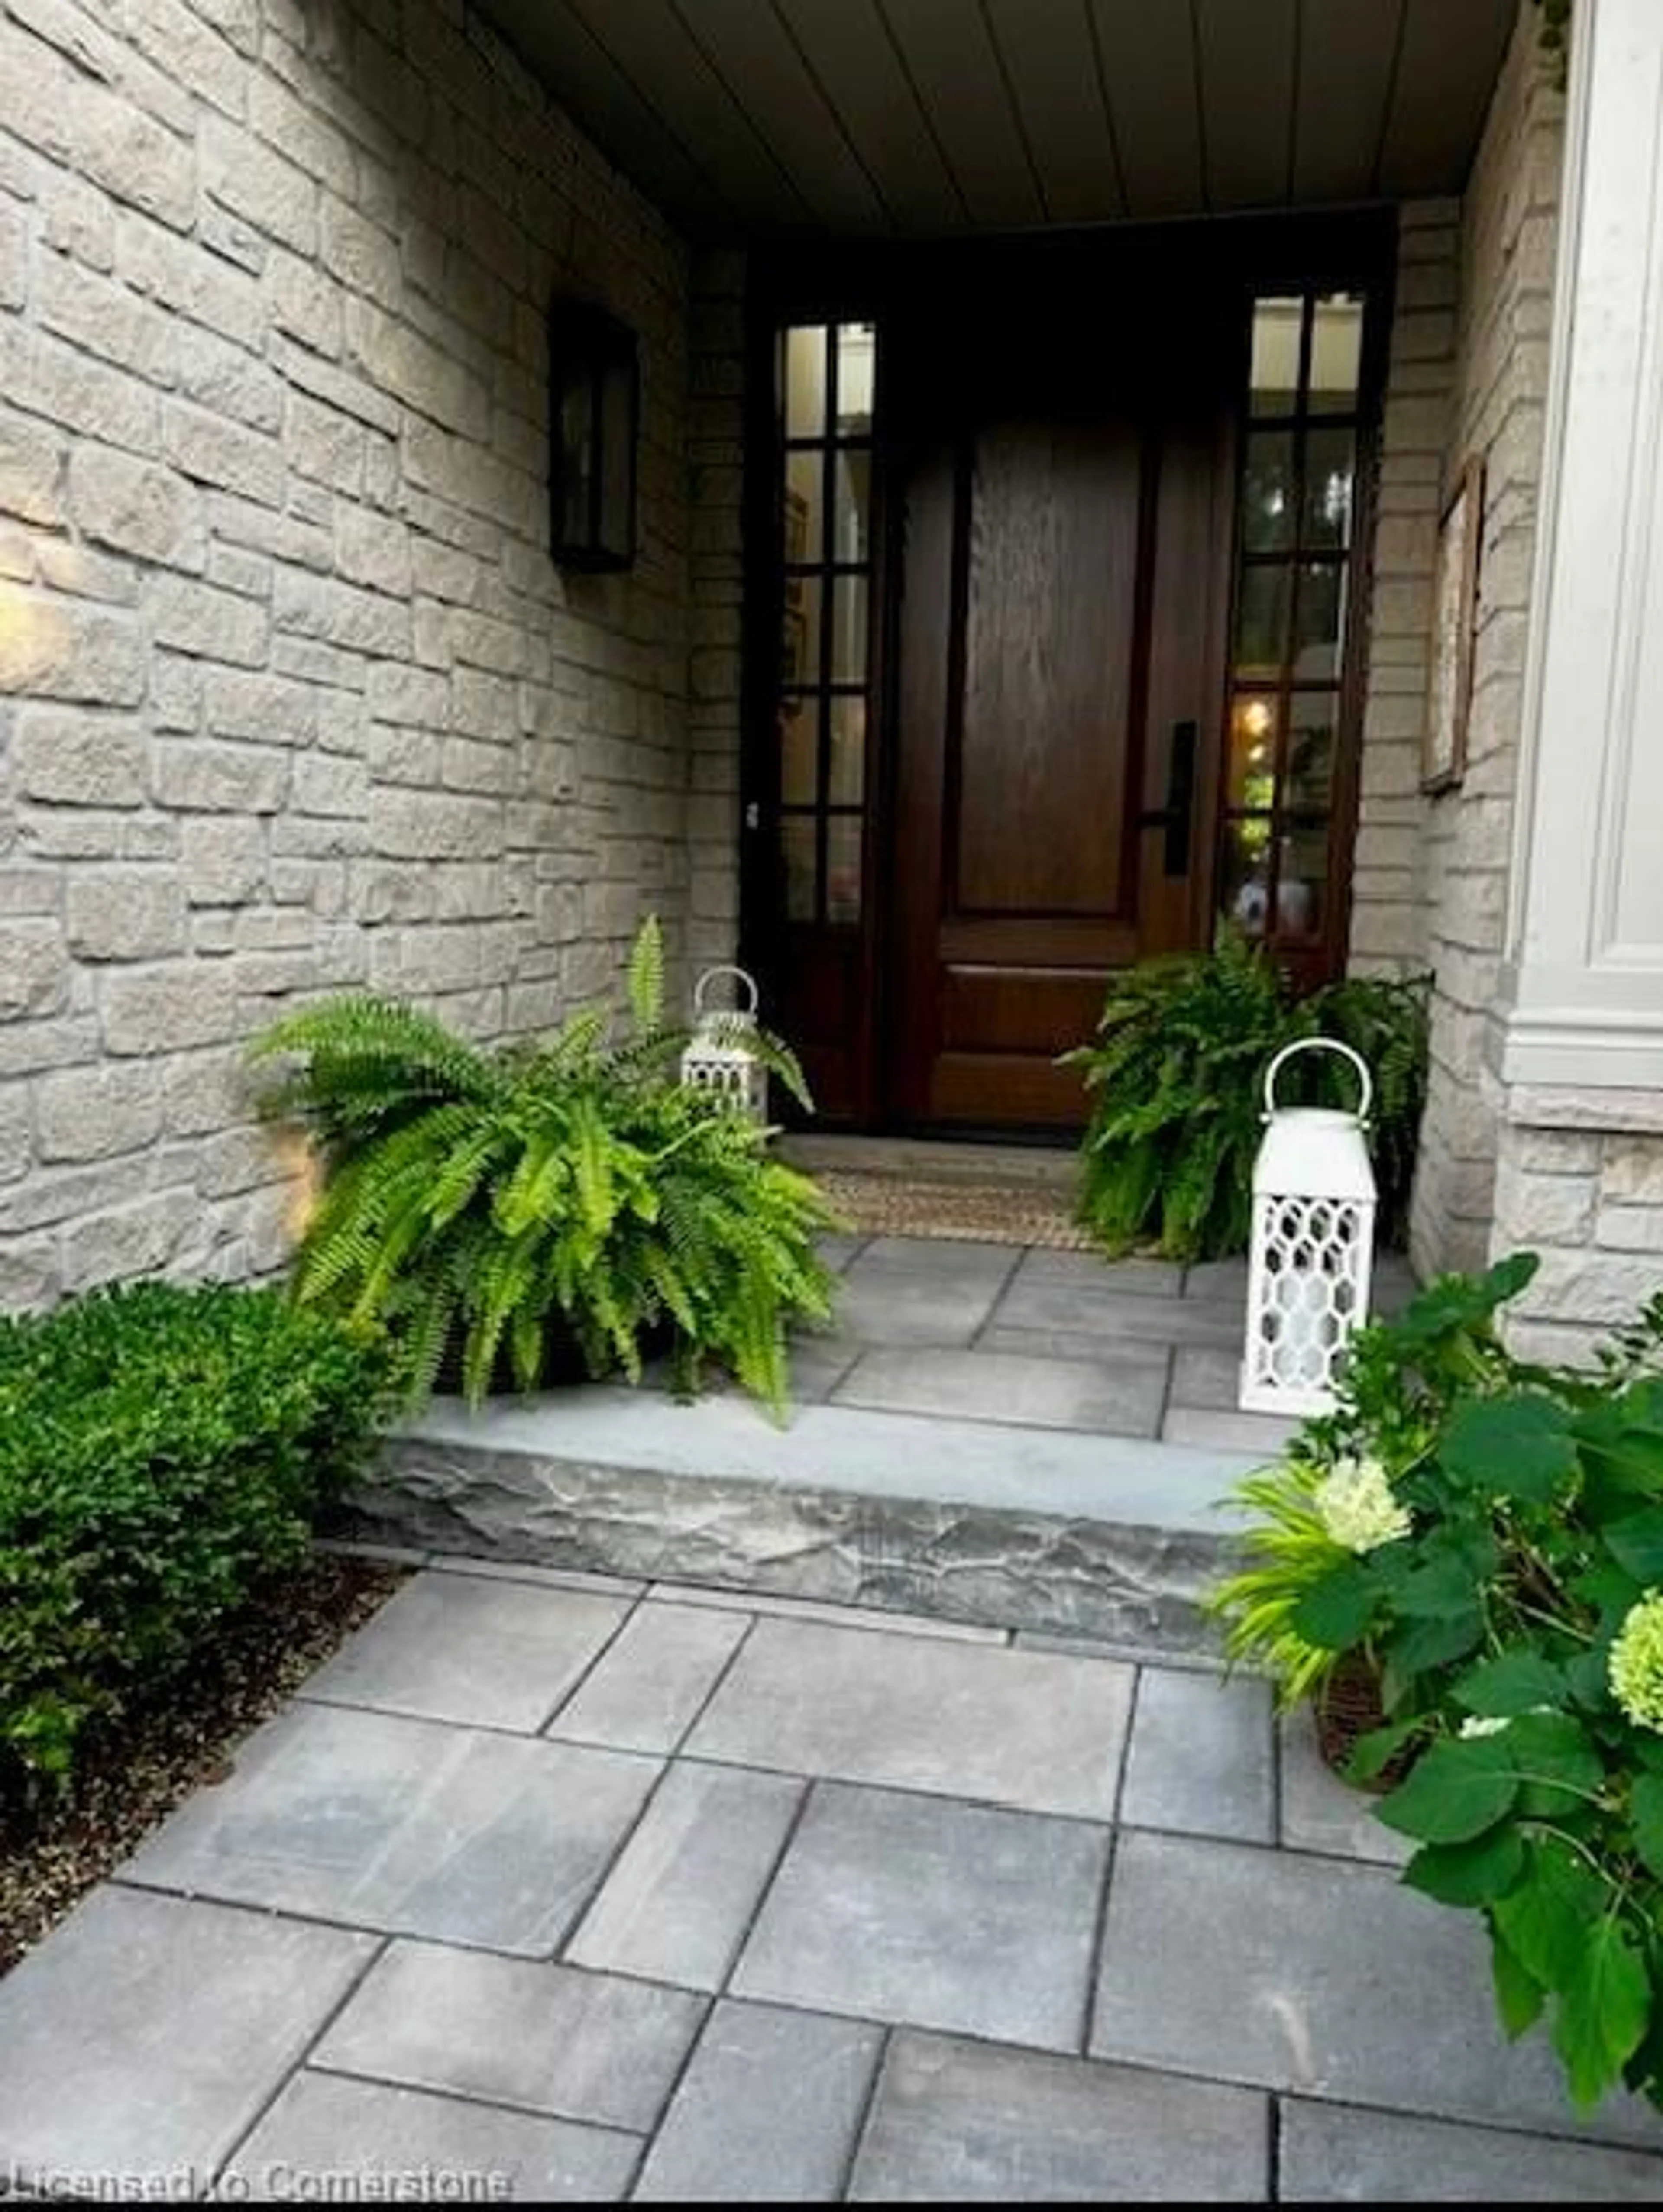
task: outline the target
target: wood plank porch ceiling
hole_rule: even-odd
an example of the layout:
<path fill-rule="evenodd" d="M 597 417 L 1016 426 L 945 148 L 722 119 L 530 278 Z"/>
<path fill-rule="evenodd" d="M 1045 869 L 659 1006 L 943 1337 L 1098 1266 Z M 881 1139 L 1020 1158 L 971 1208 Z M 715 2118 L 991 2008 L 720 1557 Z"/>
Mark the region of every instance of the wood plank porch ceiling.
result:
<path fill-rule="evenodd" d="M 1460 190 L 1516 13 L 1517 0 L 480 0 L 483 9 L 594 140 L 679 224 L 697 236 L 734 242 L 786 237 L 919 238 L 1201 214 L 1328 206 Z"/>

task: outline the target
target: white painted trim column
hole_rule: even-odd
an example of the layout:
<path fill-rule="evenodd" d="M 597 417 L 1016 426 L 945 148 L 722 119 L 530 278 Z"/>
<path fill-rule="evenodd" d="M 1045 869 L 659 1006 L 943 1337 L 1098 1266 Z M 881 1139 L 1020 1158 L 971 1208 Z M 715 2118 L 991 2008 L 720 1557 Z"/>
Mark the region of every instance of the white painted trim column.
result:
<path fill-rule="evenodd" d="M 1663 0 L 1575 0 L 1564 188 L 1553 313 L 1542 511 L 1537 544 L 1508 936 L 1496 1059 L 1504 1082 L 1600 1091 L 1663 1089 Z"/>

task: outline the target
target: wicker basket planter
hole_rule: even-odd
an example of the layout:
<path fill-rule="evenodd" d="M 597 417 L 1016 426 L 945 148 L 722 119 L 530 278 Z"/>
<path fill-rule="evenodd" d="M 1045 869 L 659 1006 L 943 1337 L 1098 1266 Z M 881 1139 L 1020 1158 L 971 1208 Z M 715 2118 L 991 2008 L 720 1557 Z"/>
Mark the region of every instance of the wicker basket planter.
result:
<path fill-rule="evenodd" d="M 1416 1755 L 1417 1746 L 1411 1742 L 1395 1753 L 1377 1776 L 1365 1783 L 1354 1783 L 1345 1770 L 1357 1741 L 1386 1723 L 1379 1673 L 1373 1662 L 1361 1651 L 1343 1654 L 1314 1698 L 1313 1709 L 1318 1746 L 1325 1763 L 1350 1785 L 1379 1795 L 1390 1790 L 1405 1778 Z"/>

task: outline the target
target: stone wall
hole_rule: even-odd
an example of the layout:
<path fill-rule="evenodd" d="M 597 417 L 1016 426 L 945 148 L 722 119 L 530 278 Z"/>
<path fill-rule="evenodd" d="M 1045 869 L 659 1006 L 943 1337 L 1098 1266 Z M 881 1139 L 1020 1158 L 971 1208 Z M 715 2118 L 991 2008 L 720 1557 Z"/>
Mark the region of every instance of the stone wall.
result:
<path fill-rule="evenodd" d="M 740 253 L 704 252 L 694 260 L 689 444 L 691 520 L 690 787 L 688 823 L 691 873 L 689 945 L 694 967 L 733 960 L 740 921 L 739 878 L 742 617 L 744 584 L 745 258 Z"/>
<path fill-rule="evenodd" d="M 1395 298 L 1378 469 L 1368 626 L 1368 653 L 1349 964 L 1354 974 L 1398 974 L 1424 968 L 1428 951 L 1422 854 L 1425 803 L 1421 790 L 1437 523 L 1454 388 L 1460 233 L 1460 203 L 1440 199 L 1410 204 L 1400 210 Z"/>
<path fill-rule="evenodd" d="M 650 206 L 610 169 L 460 0 L 0 0 L 0 1303 L 23 1304 L 139 1269 L 258 1273 L 283 1249 L 285 1172 L 248 1117 L 239 1044 L 294 995 L 362 984 L 419 996 L 481 1036 L 531 1030 L 608 981 L 643 908 L 658 908 L 680 944 L 687 913 L 687 255 Z M 554 292 L 599 298 L 641 332 L 643 374 L 639 560 L 627 577 L 563 577 L 546 556 L 545 307 Z M 707 936 L 728 909 L 702 868 L 696 904 Z"/>
<path fill-rule="evenodd" d="M 1562 173 L 1563 104 L 1537 50 L 1533 11 L 1526 7 L 1499 82 L 1462 208 L 1458 362 L 1440 503 L 1452 494 L 1468 455 L 1483 461 L 1485 481 L 1473 681 L 1465 778 L 1458 787 L 1425 802 L 1419 854 L 1424 957 L 1435 973 L 1431 1085 L 1415 1196 L 1412 1251 L 1420 1270 L 1483 1265 L 1495 1224 L 1500 1102 L 1484 1072 L 1501 979 L 1538 498 L 1541 477 L 1553 266 Z"/>

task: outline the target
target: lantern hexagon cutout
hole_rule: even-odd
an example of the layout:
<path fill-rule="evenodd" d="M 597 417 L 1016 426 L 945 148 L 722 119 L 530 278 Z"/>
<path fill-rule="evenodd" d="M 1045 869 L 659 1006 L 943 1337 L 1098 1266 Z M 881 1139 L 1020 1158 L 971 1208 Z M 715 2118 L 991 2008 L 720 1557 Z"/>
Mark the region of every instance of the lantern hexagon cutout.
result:
<path fill-rule="evenodd" d="M 1299 1041 L 1275 1055 L 1265 1076 L 1265 1133 L 1255 1163 L 1246 1342 L 1238 1402 L 1244 1410 L 1303 1416 L 1331 1412 L 1339 1363 L 1353 1334 L 1368 1318 L 1377 1188 L 1364 1135 L 1374 1089 L 1367 1066 L 1351 1047 L 1319 1036 Z M 1290 1057 L 1310 1050 L 1326 1050 L 1349 1059 L 1360 1078 L 1358 1110 L 1277 1106 L 1275 1079 Z"/>
<path fill-rule="evenodd" d="M 744 1040 L 755 1032 L 758 995 L 756 982 L 745 969 L 725 963 L 704 971 L 694 991 L 694 1032 L 680 1059 L 680 1079 L 684 1087 L 701 1091 L 762 1126 L 767 1120 L 767 1074 L 765 1066 Z M 710 986 L 722 977 L 732 977 L 747 994 L 748 1004 L 728 1009 L 707 1007 L 706 994 Z"/>

